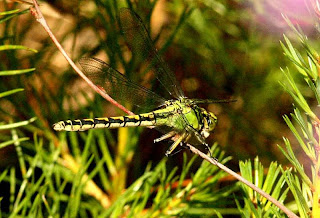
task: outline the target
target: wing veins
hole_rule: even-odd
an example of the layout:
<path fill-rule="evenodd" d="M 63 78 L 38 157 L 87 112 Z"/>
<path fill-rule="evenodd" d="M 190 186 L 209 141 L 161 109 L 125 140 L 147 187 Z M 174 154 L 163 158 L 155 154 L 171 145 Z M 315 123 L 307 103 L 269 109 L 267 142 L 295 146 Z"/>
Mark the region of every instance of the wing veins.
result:
<path fill-rule="evenodd" d="M 166 64 L 158 54 L 156 48 L 155 48 L 147 30 L 140 18 L 137 14 L 129 9 L 126 8 L 121 10 L 119 14 L 120 22 L 121 29 L 130 48 L 133 52 L 141 56 L 142 59 L 146 59 L 149 63 L 149 67 L 152 68 L 157 78 L 160 83 L 165 89 L 169 94 L 176 98 L 183 97 L 184 94 L 175 76 L 171 71 Z"/>
<path fill-rule="evenodd" d="M 131 103 L 139 107 L 147 109 L 152 109 L 164 103 L 165 99 L 150 90 L 131 81 L 118 71 L 109 66 L 108 64 L 101 60 L 96 58 L 90 58 L 84 57 L 78 61 L 87 77 L 96 85 L 101 88 L 108 94 L 113 97 L 117 100 L 123 100 Z"/>

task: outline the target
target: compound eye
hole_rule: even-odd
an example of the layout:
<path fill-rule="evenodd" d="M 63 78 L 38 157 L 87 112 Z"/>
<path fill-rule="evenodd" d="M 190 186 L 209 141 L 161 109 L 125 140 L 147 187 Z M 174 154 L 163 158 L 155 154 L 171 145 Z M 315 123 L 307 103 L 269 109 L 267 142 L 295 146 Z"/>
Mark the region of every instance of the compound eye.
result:
<path fill-rule="evenodd" d="M 210 117 L 205 118 L 207 119 L 207 121 L 208 125 L 212 125 L 210 124 L 212 123 Z"/>
<path fill-rule="evenodd" d="M 211 117 L 210 115 L 211 120 L 213 120 L 216 124 L 217 122 L 217 117 L 212 113 L 210 113 Z"/>

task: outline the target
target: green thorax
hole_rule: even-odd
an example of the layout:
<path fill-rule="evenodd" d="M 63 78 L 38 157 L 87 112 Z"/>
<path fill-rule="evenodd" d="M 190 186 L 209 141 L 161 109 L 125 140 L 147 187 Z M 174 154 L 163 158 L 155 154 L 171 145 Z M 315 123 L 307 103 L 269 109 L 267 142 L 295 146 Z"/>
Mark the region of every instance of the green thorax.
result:
<path fill-rule="evenodd" d="M 188 126 L 198 131 L 203 127 L 203 113 L 204 109 L 192 103 L 191 99 L 182 98 L 178 100 L 170 100 L 166 102 L 164 108 L 158 109 L 153 112 L 155 116 L 156 125 L 163 125 L 171 127 L 177 132 L 181 132 L 185 130 L 186 126 Z"/>

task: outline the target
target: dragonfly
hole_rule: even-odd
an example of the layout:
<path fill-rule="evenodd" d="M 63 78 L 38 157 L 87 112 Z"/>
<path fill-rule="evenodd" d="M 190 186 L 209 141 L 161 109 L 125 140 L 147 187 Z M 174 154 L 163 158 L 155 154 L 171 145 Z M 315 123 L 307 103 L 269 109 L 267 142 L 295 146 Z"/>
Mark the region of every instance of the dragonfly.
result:
<path fill-rule="evenodd" d="M 234 100 L 192 99 L 187 98 L 173 73 L 159 55 L 148 32 L 141 19 L 135 12 L 130 9 L 125 8 L 120 10 L 119 15 L 120 27 L 126 41 L 130 50 L 144 60 L 149 64 L 148 69 L 152 70 L 161 87 L 169 95 L 171 99 L 167 99 L 145 87 L 133 82 L 103 61 L 96 58 L 84 57 L 79 60 L 79 63 L 87 77 L 99 88 L 104 92 L 118 100 L 126 101 L 143 109 L 149 112 L 133 115 L 86 119 L 81 119 L 61 121 L 53 125 L 53 129 L 57 131 L 83 131 L 91 129 L 102 128 L 139 127 L 154 127 L 165 134 L 153 141 L 158 142 L 171 138 L 174 141 L 165 154 L 167 156 L 171 155 L 178 146 L 187 143 L 194 145 L 204 145 L 210 153 L 209 147 L 205 140 L 215 128 L 217 123 L 217 118 L 215 114 L 199 106 L 199 104 L 206 104 L 230 102 Z"/>

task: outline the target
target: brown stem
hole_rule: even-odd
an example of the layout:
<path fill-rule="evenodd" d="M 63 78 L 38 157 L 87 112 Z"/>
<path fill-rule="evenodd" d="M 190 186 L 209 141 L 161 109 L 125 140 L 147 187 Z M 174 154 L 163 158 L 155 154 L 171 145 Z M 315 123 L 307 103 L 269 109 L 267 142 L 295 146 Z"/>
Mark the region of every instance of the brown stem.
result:
<path fill-rule="evenodd" d="M 128 114 L 133 115 L 133 113 L 120 104 L 108 95 L 103 89 L 96 86 L 92 81 L 88 79 L 85 75 L 76 65 L 68 55 L 56 38 L 47 24 L 41 12 L 38 4 L 36 0 L 33 0 L 34 6 L 34 8 L 31 7 L 31 13 L 36 19 L 43 27 L 45 29 L 49 36 L 65 58 L 73 69 L 78 73 L 78 75 L 86 81 L 90 87 L 98 93 L 104 98 L 111 103 Z"/>

